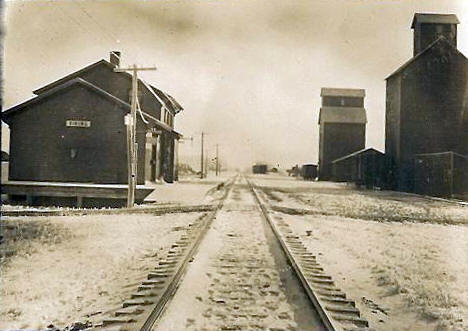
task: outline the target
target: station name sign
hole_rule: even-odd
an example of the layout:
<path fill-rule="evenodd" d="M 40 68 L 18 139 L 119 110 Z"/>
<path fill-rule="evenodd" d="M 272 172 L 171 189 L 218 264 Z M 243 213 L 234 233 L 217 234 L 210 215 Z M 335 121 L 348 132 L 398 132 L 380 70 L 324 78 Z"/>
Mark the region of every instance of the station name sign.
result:
<path fill-rule="evenodd" d="M 91 126 L 91 122 L 90 121 L 82 120 L 66 120 L 66 126 L 69 127 L 79 127 L 86 128 Z"/>

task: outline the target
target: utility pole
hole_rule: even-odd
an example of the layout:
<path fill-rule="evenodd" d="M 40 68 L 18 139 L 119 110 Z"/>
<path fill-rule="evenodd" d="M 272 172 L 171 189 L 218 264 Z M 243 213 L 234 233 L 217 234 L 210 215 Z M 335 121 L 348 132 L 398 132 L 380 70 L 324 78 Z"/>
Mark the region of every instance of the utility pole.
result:
<path fill-rule="evenodd" d="M 128 183 L 127 206 L 129 208 L 133 207 L 135 199 L 135 194 L 137 179 L 137 152 L 138 148 L 136 140 L 136 114 L 137 108 L 138 86 L 138 79 L 137 75 L 138 71 L 155 70 L 157 69 L 154 67 L 139 68 L 135 65 L 128 68 L 114 68 L 114 72 L 123 72 L 132 71 L 132 89 L 131 112 L 125 116 L 125 124 L 127 127 L 127 148 L 128 170 Z"/>
<path fill-rule="evenodd" d="M 177 162 L 175 163 L 177 176 L 178 178 L 179 164 L 179 144 L 182 144 L 189 140 L 193 143 L 193 137 L 184 137 L 182 136 L 177 139 L 177 140 L 175 157 Z"/>
<path fill-rule="evenodd" d="M 216 176 L 218 176 L 219 170 L 219 159 L 218 148 L 218 144 L 216 144 Z"/>
<path fill-rule="evenodd" d="M 199 178 L 203 179 L 204 177 L 204 132 L 202 132 L 201 135 L 201 177 Z"/>

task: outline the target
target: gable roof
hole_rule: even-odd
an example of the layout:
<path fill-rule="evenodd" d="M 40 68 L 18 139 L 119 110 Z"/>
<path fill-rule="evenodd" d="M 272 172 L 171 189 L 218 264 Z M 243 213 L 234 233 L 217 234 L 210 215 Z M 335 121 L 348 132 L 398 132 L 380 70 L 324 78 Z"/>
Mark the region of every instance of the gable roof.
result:
<path fill-rule="evenodd" d="M 333 96 L 352 97 L 365 97 L 365 90 L 363 89 L 340 88 L 322 88 L 321 91 L 321 97 L 326 96 Z"/>
<path fill-rule="evenodd" d="M 368 148 L 366 149 L 362 149 L 347 155 L 334 160 L 330 163 L 336 163 L 353 157 L 361 154 L 374 153 L 382 156 L 385 154 L 373 148 Z"/>
<path fill-rule="evenodd" d="M 63 77 L 44 86 L 33 91 L 33 93 L 39 95 L 68 81 L 71 79 L 77 78 L 84 73 L 91 70 L 100 65 L 104 65 L 108 67 L 113 71 L 117 66 L 106 60 L 102 59 L 76 71 L 71 73 Z M 148 91 L 157 100 L 167 109 L 174 114 L 174 115 L 183 110 L 182 106 L 178 103 L 171 96 L 170 98 L 163 92 L 157 89 L 146 82 L 141 78 L 137 79 Z M 129 79 L 132 79 L 132 75 L 127 72 L 116 72 L 116 74 L 126 75 Z M 165 96 L 161 97 L 154 93 L 156 89 L 158 91 Z"/>
<path fill-rule="evenodd" d="M 131 105 L 127 103 L 100 88 L 81 78 L 75 78 L 68 81 L 46 91 L 19 104 L 13 106 L 1 113 L 3 119 L 8 125 L 10 116 L 22 110 L 26 107 L 42 101 L 54 95 L 70 88 L 73 86 L 78 85 L 83 86 L 115 103 L 119 106 L 128 111 L 131 109 Z M 178 137 L 182 136 L 165 123 L 142 111 L 142 115 L 146 120 L 150 120 L 153 124 L 161 129 L 168 131 Z"/>
<path fill-rule="evenodd" d="M 141 79 L 141 81 L 143 84 L 154 97 L 169 111 L 174 115 L 178 113 L 183 110 L 182 106 L 178 103 L 175 100 L 175 99 L 170 96 L 162 91 L 151 85 L 146 82 L 145 80 Z"/>
<path fill-rule="evenodd" d="M 102 59 L 98 61 L 86 66 L 83 68 L 77 71 L 71 73 L 59 79 L 45 85 L 35 90 L 33 90 L 33 93 L 37 95 L 41 94 L 62 84 L 72 79 L 77 78 L 84 73 L 95 68 L 96 67 L 100 65 L 105 65 L 112 69 L 117 67 L 104 59 Z"/>
<path fill-rule="evenodd" d="M 406 62 L 396 70 L 387 77 L 384 79 L 387 80 L 393 76 L 400 73 L 405 70 L 411 65 L 422 57 L 435 47 L 435 46 L 440 44 L 444 42 L 445 46 L 449 46 L 455 53 L 462 56 L 466 59 L 466 57 L 451 43 L 444 36 L 440 36 L 425 49 L 412 58 Z"/>
<path fill-rule="evenodd" d="M 360 123 L 364 124 L 367 123 L 366 113 L 365 108 L 359 107 L 323 107 L 320 109 L 319 120 L 318 124 L 329 123 Z"/>
<path fill-rule="evenodd" d="M 2 113 L 2 117 L 7 123 L 10 116 L 23 109 L 28 106 L 35 104 L 41 101 L 46 99 L 55 94 L 68 89 L 72 86 L 78 84 L 85 87 L 90 89 L 122 107 L 130 110 L 130 105 L 102 89 L 80 78 L 74 78 L 62 84 L 48 90 L 23 102 L 13 106 L 8 109 Z"/>
<path fill-rule="evenodd" d="M 416 13 L 413 18 L 413 19 L 411 27 L 413 30 L 417 24 L 452 24 L 458 24 L 460 23 L 456 15 L 454 14 L 445 14 L 423 13 Z"/>

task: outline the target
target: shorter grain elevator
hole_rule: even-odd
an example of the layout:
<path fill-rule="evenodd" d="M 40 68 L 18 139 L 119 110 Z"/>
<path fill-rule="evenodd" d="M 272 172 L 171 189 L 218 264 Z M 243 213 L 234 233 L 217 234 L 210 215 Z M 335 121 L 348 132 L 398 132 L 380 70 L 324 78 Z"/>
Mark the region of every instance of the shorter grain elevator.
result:
<path fill-rule="evenodd" d="M 327 180 L 331 179 L 332 173 L 332 161 L 362 149 L 365 147 L 366 121 L 366 112 L 364 106 L 365 89 L 322 88 L 321 92 L 322 104 L 320 111 L 319 118 L 320 133 L 319 134 L 319 165 L 318 174 L 319 180 Z"/>

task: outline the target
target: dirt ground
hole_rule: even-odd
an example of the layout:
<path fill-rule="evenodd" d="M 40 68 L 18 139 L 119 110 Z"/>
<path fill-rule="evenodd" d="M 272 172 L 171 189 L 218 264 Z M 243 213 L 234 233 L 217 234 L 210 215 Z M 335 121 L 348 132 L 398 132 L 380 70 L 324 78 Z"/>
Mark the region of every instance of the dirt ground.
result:
<path fill-rule="evenodd" d="M 356 301 L 361 311 L 376 330 L 468 330 L 468 206 L 461 205 L 393 192 L 361 191 L 343 184 L 320 182 L 305 182 L 285 177 L 257 177 L 252 178 L 265 189 L 263 195 L 273 206 L 280 206 L 311 209 L 316 211 L 317 215 L 291 215 L 279 212 L 274 213 L 274 218 L 285 220 L 311 250 L 318 255 L 318 259 L 324 267 L 334 278 L 339 286 Z"/>

